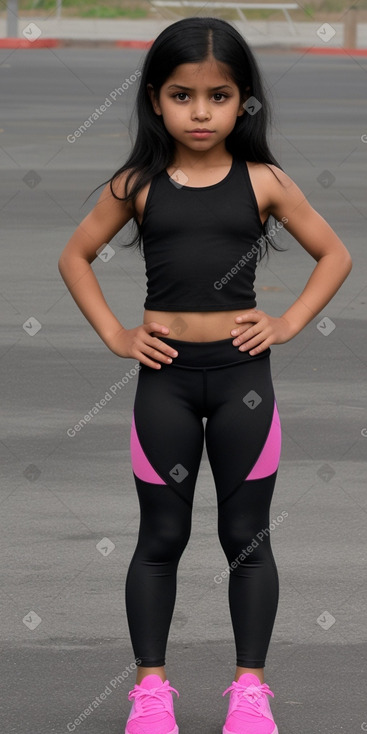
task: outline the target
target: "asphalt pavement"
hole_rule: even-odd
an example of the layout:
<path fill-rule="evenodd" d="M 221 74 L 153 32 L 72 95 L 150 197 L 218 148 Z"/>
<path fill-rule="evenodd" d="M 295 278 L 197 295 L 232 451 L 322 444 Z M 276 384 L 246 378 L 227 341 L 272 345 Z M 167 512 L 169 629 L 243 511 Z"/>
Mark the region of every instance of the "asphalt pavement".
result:
<path fill-rule="evenodd" d="M 0 647 L 1 713 L 0 727 L 2 734 L 122 734 L 130 707 L 126 694 L 135 683 L 134 658 L 129 639 L 124 603 L 125 576 L 137 539 L 139 509 L 129 458 L 130 424 L 137 379 L 134 360 L 118 358 L 108 350 L 79 311 L 58 273 L 57 260 L 68 239 L 96 201 L 100 190 L 84 203 L 91 190 L 108 179 L 127 158 L 131 143 L 131 112 L 136 90 L 134 83 L 122 86 L 142 64 L 144 50 L 62 48 L 31 51 L 0 49 L 2 116 L 0 137 L 2 248 L 0 371 L 2 388 L 1 471 L 1 556 L 2 562 Z M 355 267 L 328 307 L 291 342 L 272 348 L 272 370 L 283 431 L 282 457 L 271 511 L 273 548 L 280 579 L 280 601 L 266 666 L 266 681 L 275 695 L 271 705 L 281 734 L 356 734 L 367 730 L 366 678 L 366 450 L 367 446 L 366 381 L 366 174 L 367 134 L 365 93 L 367 60 L 348 56 L 323 58 L 300 52 L 257 52 L 275 112 L 271 143 L 278 161 L 350 249 Z M 177 601 L 167 651 L 167 676 L 180 695 L 175 707 L 181 734 L 220 734 L 228 704 L 221 694 L 233 679 L 235 656 L 227 599 L 227 579 L 218 584 L 214 578 L 228 566 L 217 537 L 215 489 L 205 449 L 196 487 L 192 537 L 179 566 Z M 93 265 L 108 303 L 127 329 L 142 323 L 145 288 L 144 262 L 136 251 L 122 247 L 132 236 L 128 226 L 109 243 L 116 252 L 107 263 L 97 258 Z M 258 307 L 279 316 L 300 293 L 315 264 L 299 244 L 284 231 L 277 239 L 288 250 L 272 254 L 268 263 L 257 269 Z M 97 109 L 93 123 L 77 137 L 76 132 Z M 107 97 L 112 105 L 100 111 Z"/>

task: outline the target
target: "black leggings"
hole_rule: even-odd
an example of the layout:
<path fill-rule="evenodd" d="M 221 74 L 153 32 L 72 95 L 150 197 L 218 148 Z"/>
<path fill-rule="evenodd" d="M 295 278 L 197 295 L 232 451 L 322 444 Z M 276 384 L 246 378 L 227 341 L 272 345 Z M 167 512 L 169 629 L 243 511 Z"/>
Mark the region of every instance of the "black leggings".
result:
<path fill-rule="evenodd" d="M 229 603 L 236 648 L 237 666 L 259 668 L 264 666 L 278 605 L 279 587 L 277 570 L 271 548 L 269 533 L 269 513 L 280 456 L 280 426 L 270 370 L 270 349 L 255 358 L 233 346 L 232 338 L 210 342 L 191 342 L 159 337 L 178 351 L 178 356 L 157 370 L 140 363 L 140 367 L 131 428 L 131 458 L 141 514 L 137 546 L 130 564 L 126 580 L 126 609 L 133 650 L 142 667 L 164 666 L 168 635 L 175 604 L 177 567 L 190 535 L 194 491 L 202 453 L 204 437 L 217 493 L 219 539 L 228 562 L 227 572 L 219 568 L 213 584 L 229 575 Z M 203 417 L 207 419 L 204 430 Z"/>

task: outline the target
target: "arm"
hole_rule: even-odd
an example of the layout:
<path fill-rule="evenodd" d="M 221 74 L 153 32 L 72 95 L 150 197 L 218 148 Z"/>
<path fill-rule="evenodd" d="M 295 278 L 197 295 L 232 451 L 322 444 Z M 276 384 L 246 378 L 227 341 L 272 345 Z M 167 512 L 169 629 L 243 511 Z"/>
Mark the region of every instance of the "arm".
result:
<path fill-rule="evenodd" d="M 134 358 L 151 367 L 160 369 L 160 362 L 169 363 L 176 354 L 173 349 L 156 337 L 150 336 L 151 332 L 170 333 L 168 328 L 156 322 L 141 325 L 133 329 L 125 329 L 108 306 L 90 263 L 95 260 L 99 248 L 110 241 L 133 216 L 132 202 L 123 202 L 114 198 L 107 183 L 93 209 L 79 225 L 62 252 L 58 262 L 59 271 L 74 300 L 86 318 L 109 349 L 118 356 Z M 125 196 L 125 171 L 120 180 L 116 192 L 118 196 Z"/>
<path fill-rule="evenodd" d="M 246 330 L 246 336 L 238 336 L 238 344 L 242 344 L 252 355 L 263 351 L 271 345 L 288 341 L 301 331 L 329 302 L 340 287 L 351 270 L 352 262 L 348 251 L 343 243 L 333 230 L 318 212 L 313 209 L 299 188 L 284 172 L 276 167 L 276 172 L 283 184 L 279 183 L 270 171 L 266 174 L 269 187 L 269 213 L 279 220 L 284 217 L 289 220 L 284 226 L 306 251 L 315 259 L 317 263 L 301 294 L 287 311 L 279 318 L 270 317 L 261 311 L 256 310 L 235 318 L 236 322 L 241 323 L 251 322 L 255 324 Z M 237 329 L 238 335 L 241 335 L 241 329 Z M 236 335 L 234 329 L 230 334 Z"/>
<path fill-rule="evenodd" d="M 113 197 L 107 184 L 103 190 L 94 208 L 79 225 L 62 252 L 58 262 L 59 271 L 65 283 L 76 303 L 86 318 L 107 346 L 111 337 L 124 327 L 121 324 L 111 311 L 103 295 L 97 279 L 90 264 L 97 256 L 97 250 L 104 244 L 108 243 L 117 233 L 132 217 L 130 203 L 119 202 Z M 122 194 L 117 190 L 118 195 Z"/>

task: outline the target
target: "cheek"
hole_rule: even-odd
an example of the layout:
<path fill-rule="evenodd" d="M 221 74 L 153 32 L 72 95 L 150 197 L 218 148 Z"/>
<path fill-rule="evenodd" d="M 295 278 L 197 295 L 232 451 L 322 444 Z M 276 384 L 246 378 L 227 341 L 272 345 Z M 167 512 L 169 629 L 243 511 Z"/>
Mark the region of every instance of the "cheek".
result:
<path fill-rule="evenodd" d="M 231 126 L 236 122 L 238 111 L 239 110 L 238 106 L 234 104 L 229 107 L 225 110 L 221 110 L 218 114 L 218 120 L 222 121 L 223 125 Z"/>
<path fill-rule="evenodd" d="M 176 109 L 178 108 L 172 109 L 167 111 L 165 119 L 166 121 L 166 126 L 169 127 L 175 128 L 178 126 L 182 126 L 183 122 L 186 118 L 186 116 L 182 109 Z"/>
<path fill-rule="evenodd" d="M 179 107 L 175 105 L 169 104 L 167 104 L 162 107 L 162 111 L 167 120 L 174 122 L 175 120 L 179 120 L 182 115 L 182 109 Z"/>

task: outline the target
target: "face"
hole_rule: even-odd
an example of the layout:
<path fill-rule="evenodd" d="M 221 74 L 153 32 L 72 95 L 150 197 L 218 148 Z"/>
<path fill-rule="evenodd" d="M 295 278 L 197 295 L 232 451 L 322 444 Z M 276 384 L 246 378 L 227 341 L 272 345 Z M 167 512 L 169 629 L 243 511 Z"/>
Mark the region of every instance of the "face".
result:
<path fill-rule="evenodd" d="M 178 143 L 192 150 L 203 151 L 210 149 L 224 141 L 234 128 L 238 116 L 245 114 L 243 104 L 245 100 L 240 98 L 240 93 L 238 87 L 222 67 L 220 68 L 215 60 L 210 60 L 197 64 L 191 63 L 179 65 L 161 87 L 158 99 L 155 98 L 152 85 L 146 85 L 152 102 L 155 113 L 162 116 L 166 129 Z M 195 135 L 192 131 L 205 129 L 211 132 L 206 135 Z"/>

